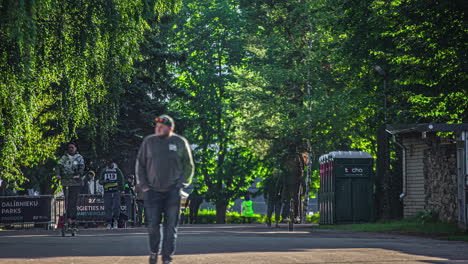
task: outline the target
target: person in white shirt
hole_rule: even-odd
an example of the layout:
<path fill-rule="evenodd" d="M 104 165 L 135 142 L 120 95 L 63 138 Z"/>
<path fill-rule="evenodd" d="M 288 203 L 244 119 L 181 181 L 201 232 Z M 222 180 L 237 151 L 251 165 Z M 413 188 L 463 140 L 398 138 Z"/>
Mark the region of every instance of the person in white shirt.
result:
<path fill-rule="evenodd" d="M 104 193 L 104 189 L 102 185 L 100 184 L 99 183 L 99 179 L 97 179 L 96 180 L 94 171 L 89 171 L 87 177 L 88 175 L 88 182 L 87 180 L 88 190 L 88 194 L 95 195 L 101 195 Z"/>

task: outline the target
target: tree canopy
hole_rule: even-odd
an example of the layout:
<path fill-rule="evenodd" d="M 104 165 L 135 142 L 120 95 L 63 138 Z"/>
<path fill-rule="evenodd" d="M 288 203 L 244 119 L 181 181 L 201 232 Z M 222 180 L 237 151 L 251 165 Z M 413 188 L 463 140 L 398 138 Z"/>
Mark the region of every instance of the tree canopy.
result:
<path fill-rule="evenodd" d="M 468 123 L 467 54 L 468 31 L 464 1 L 406 0 L 281 0 L 196 0 L 56 1 L 50 0 L 22 1 L 2 0 L 0 5 L 0 177 L 18 185 L 27 179 L 21 172 L 57 156 L 60 145 L 73 138 L 86 143 L 90 158 L 111 156 L 128 161 L 127 171 L 131 173 L 134 154 L 143 136 L 151 132 L 151 121 L 157 114 L 168 113 L 176 117 L 178 131 L 186 136 L 195 148 L 197 183 L 207 199 L 224 212 L 230 203 L 243 195 L 256 177 L 263 177 L 279 167 L 282 158 L 294 152 L 309 152 L 311 159 L 313 190 L 317 188 L 317 157 L 332 150 L 364 150 L 375 156 L 377 148 L 376 130 L 383 124 L 433 122 Z"/>
<path fill-rule="evenodd" d="M 0 177 L 20 184 L 24 179 L 19 169 L 37 164 L 54 155 L 59 145 L 66 141 L 76 137 L 76 130 L 85 126 L 93 137 L 101 137 L 103 141 L 110 141 L 109 135 L 114 131 L 119 111 L 119 97 L 122 92 L 122 85 L 133 73 L 134 61 L 141 58 L 139 48 L 144 33 L 149 27 L 147 20 L 154 19 L 160 13 L 175 11 L 179 4 L 175 1 L 55 1 L 51 0 L 29 1 L 17 1 L 5 0 L 0 3 Z"/>

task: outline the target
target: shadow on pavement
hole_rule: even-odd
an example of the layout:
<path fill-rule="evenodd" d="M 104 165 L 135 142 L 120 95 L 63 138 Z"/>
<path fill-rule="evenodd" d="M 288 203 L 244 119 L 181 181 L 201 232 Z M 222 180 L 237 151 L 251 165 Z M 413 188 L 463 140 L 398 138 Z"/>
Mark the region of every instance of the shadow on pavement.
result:
<path fill-rule="evenodd" d="M 319 250 L 339 251 L 345 249 L 358 249 L 363 251 L 373 249 L 382 249 L 386 251 L 396 251 L 411 255 L 434 257 L 465 263 L 468 258 L 468 243 L 460 242 L 443 241 L 426 238 L 388 234 L 333 230 L 312 229 L 310 225 L 297 225 L 294 232 L 287 232 L 287 225 L 282 225 L 281 229 L 268 229 L 262 225 L 184 225 L 179 228 L 179 235 L 176 255 L 191 255 L 254 252 L 311 252 Z M 148 242 L 146 229 L 142 228 L 116 230 L 90 229 L 81 230 L 77 237 L 60 237 L 60 231 L 0 231 L 0 258 L 40 258 L 63 257 L 96 256 L 146 256 L 148 252 Z M 448 263 L 443 261 L 425 261 L 425 263 Z"/>

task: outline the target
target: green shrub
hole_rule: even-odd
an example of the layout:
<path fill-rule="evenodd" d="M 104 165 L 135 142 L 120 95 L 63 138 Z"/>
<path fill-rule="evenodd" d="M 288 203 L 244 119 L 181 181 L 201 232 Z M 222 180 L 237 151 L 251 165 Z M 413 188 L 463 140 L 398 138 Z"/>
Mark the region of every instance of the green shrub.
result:
<path fill-rule="evenodd" d="M 416 215 L 416 219 L 420 221 L 422 224 L 429 223 L 434 223 L 438 221 L 439 217 L 438 213 L 433 211 L 429 211 L 425 210 L 427 211 L 420 212 Z"/>
<path fill-rule="evenodd" d="M 198 224 L 216 224 L 216 210 L 204 209 L 199 211 L 198 218 Z M 243 219 L 240 213 L 236 212 L 226 212 L 226 223 L 231 224 L 242 224 Z M 246 219 L 248 223 L 261 223 L 266 224 L 266 215 L 254 214 L 254 216 Z M 307 223 L 319 223 L 319 213 L 317 213 L 313 215 L 307 215 L 306 220 L 307 218 Z M 187 224 L 188 220 L 189 210 L 188 209 L 184 212 L 185 216 L 185 221 Z M 272 221 L 274 221 L 274 214 L 272 217 Z"/>
<path fill-rule="evenodd" d="M 318 224 L 320 219 L 320 213 L 318 212 L 312 215 L 307 215 L 306 218 L 306 223 L 311 223 Z"/>
<path fill-rule="evenodd" d="M 243 219 L 242 218 L 241 214 L 237 212 L 228 212 L 226 216 L 226 222 L 230 224 L 242 224 Z M 265 223 L 265 218 L 263 215 L 255 214 L 253 215 L 255 216 L 247 218 L 246 221 L 248 223 Z"/>
<path fill-rule="evenodd" d="M 198 223 L 201 224 L 215 224 L 216 222 L 216 211 L 212 210 L 204 209 L 205 210 L 200 210 L 198 216 Z M 187 216 L 189 212 L 187 210 Z"/>
<path fill-rule="evenodd" d="M 214 210 L 204 209 L 199 211 L 198 218 L 198 223 L 201 224 L 215 224 L 216 222 L 216 211 Z M 226 223 L 231 224 L 242 224 L 243 219 L 239 212 L 227 212 L 226 217 Z M 247 223 L 265 223 L 265 216 L 257 214 L 255 214 L 254 217 L 247 218 Z M 189 210 L 186 210 L 184 213 L 185 221 L 183 222 L 188 222 Z"/>

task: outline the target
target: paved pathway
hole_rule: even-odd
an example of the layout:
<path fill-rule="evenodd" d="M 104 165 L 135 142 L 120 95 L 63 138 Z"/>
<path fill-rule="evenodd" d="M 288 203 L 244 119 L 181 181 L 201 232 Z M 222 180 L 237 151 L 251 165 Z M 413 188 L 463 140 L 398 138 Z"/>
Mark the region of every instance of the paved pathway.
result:
<path fill-rule="evenodd" d="M 460 242 L 443 241 L 425 238 L 388 234 L 330 230 L 321 230 L 313 229 L 309 226 L 296 226 L 295 232 L 288 232 L 286 224 L 279 229 L 268 229 L 262 225 L 187 225 L 180 228 L 177 253 L 174 259 L 174 264 L 198 264 L 279 263 L 283 264 L 294 263 L 386 263 L 390 264 L 401 263 L 409 264 L 416 263 L 468 263 L 468 243 Z M 61 237 L 59 231 L 0 231 L 0 263 L 32 263 L 36 264 L 61 263 L 91 264 L 120 263 L 147 263 L 147 239 L 146 230 L 142 228 L 112 230 L 96 229 L 81 230 L 78 237 Z"/>

